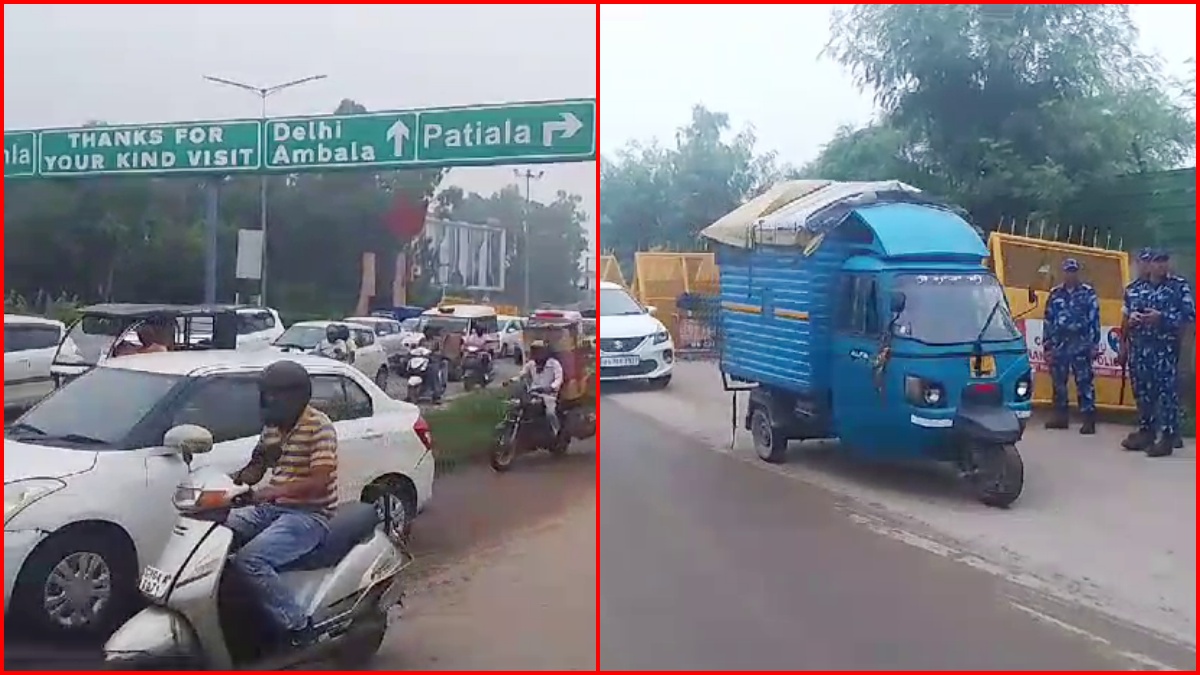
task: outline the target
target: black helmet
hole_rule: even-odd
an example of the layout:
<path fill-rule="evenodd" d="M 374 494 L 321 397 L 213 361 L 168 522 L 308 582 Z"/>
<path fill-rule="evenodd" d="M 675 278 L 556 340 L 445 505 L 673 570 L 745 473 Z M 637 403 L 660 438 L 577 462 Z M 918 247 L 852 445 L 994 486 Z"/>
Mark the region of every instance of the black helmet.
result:
<path fill-rule="evenodd" d="M 280 427 L 292 425 L 297 421 L 310 401 L 312 394 L 312 387 L 309 375 L 304 367 L 298 363 L 288 360 L 281 360 L 267 366 L 259 376 L 258 384 L 260 396 L 260 407 L 264 425 Z"/>

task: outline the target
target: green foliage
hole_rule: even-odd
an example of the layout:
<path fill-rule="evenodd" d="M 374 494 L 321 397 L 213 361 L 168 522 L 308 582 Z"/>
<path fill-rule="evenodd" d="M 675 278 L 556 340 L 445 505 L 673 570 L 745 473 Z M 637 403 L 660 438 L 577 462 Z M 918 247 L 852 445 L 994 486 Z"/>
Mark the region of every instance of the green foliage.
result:
<path fill-rule="evenodd" d="M 460 396 L 449 401 L 442 406 L 426 411 L 424 415 L 433 436 L 437 469 L 446 471 L 462 464 L 487 458 L 494 442 L 495 428 L 503 420 L 506 398 L 502 389 L 485 389 Z"/>
<path fill-rule="evenodd" d="M 982 225 L 989 226 L 1001 218 L 1056 213 L 1085 186 L 1126 173 L 1177 167 L 1190 156 L 1196 135 L 1191 107 L 1173 95 L 1155 60 L 1134 50 L 1137 34 L 1126 5 L 851 5 L 836 10 L 827 52 L 851 71 L 861 87 L 873 93 L 882 113 L 880 123 L 854 133 L 844 129 L 806 170 L 809 175 L 882 177 L 883 169 L 892 170 L 967 207 Z"/>
<path fill-rule="evenodd" d="M 256 175 L 219 178 L 106 178 L 63 180 L 5 180 L 6 290 L 29 297 L 72 296 L 86 303 L 106 301 L 193 303 L 203 300 L 206 190 L 205 180 L 216 180 L 220 198 L 218 300 L 231 302 L 238 291 L 244 298 L 257 293 L 258 283 L 234 278 L 237 230 L 259 228 L 260 180 Z M 268 272 L 271 282 L 269 303 L 288 315 L 307 318 L 343 315 L 354 307 L 360 284 L 362 253 L 375 252 L 379 289 L 391 288 L 394 256 L 412 243 L 398 240 L 385 226 L 385 216 L 399 198 L 433 203 L 445 171 L 435 169 L 379 172 L 352 171 L 272 176 L 268 182 Z M 569 270 L 586 246 L 580 224 L 586 221 L 577 196 L 561 195 L 551 205 L 532 204 L 530 208 L 536 258 L 547 261 L 533 285 L 544 279 L 548 296 L 573 290 L 578 273 Z M 488 199 L 471 194 L 469 213 L 449 209 L 450 217 L 479 222 L 498 217 L 512 233 L 519 230 L 520 216 L 514 218 L 511 203 L 523 204 L 511 188 Z M 438 299 L 427 278 L 417 280 L 416 290 L 426 301 Z M 347 98 L 336 108 L 337 113 L 367 112 L 363 106 Z M 522 255 L 523 238 L 510 235 L 508 248 L 515 261 Z M 414 247 L 419 260 L 430 255 L 423 243 Z M 520 276 L 509 272 L 510 285 L 520 286 Z M 449 187 L 448 192 L 462 199 L 461 190 Z M 421 265 L 431 274 L 435 266 Z"/>
<path fill-rule="evenodd" d="M 601 215 L 600 242 L 602 251 L 614 253 L 625 265 L 631 261 L 634 252 L 658 248 L 690 250 L 697 246 L 696 238 L 699 231 L 750 197 L 768 187 L 779 178 L 782 172 L 773 153 L 757 154 L 755 148 L 757 140 L 752 128 L 731 135 L 728 115 L 698 105 L 693 108 L 690 124 L 677 130 L 674 147 L 666 148 L 654 141 L 648 144 L 630 143 L 610 157 L 601 157 Z"/>

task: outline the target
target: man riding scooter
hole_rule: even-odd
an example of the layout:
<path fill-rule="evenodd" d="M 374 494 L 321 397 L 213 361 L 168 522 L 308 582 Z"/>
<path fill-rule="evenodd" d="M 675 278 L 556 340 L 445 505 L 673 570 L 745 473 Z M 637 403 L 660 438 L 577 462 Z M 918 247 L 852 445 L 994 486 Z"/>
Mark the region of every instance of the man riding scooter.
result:
<path fill-rule="evenodd" d="M 350 334 L 349 328 L 345 325 L 333 323 L 326 327 L 326 336 L 317 346 L 314 352 L 318 355 L 349 363 L 354 363 L 355 344 Z"/>
<path fill-rule="evenodd" d="M 485 337 L 486 331 L 483 326 L 477 326 L 467 333 L 463 341 L 464 350 L 469 353 L 473 348 L 476 352 L 480 361 L 481 375 L 480 379 L 484 381 L 489 381 L 493 366 L 491 353 L 487 348 L 487 342 Z"/>
<path fill-rule="evenodd" d="M 258 591 L 266 609 L 294 646 L 303 646 L 313 638 L 311 620 L 279 576 L 279 570 L 316 549 L 327 536 L 329 520 L 337 503 L 336 473 L 338 441 L 331 419 L 311 405 L 312 383 L 305 368 L 294 361 L 279 361 L 268 366 L 259 378 L 260 408 L 264 427 L 249 464 L 231 476 L 238 485 L 256 485 L 271 468 L 268 485 L 251 491 L 253 505 L 234 509 L 225 523 L 243 544 L 233 558 L 233 563 Z"/>
<path fill-rule="evenodd" d="M 543 402 L 547 421 L 555 437 L 559 431 L 559 421 L 557 415 L 557 398 L 565 377 L 560 362 L 552 356 L 546 343 L 541 340 L 535 340 L 530 345 L 530 358 L 523 366 L 517 378 L 528 380 L 531 392 L 539 395 Z"/>

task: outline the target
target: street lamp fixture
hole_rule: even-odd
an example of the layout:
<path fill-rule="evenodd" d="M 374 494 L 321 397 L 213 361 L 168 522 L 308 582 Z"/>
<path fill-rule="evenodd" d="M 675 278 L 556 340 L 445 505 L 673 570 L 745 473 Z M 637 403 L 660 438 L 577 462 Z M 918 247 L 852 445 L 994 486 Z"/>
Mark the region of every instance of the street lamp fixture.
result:
<path fill-rule="evenodd" d="M 278 92 L 311 82 L 326 79 L 324 74 L 310 76 L 266 87 L 261 87 L 214 76 L 202 76 L 207 81 L 236 88 L 253 93 L 261 99 L 260 118 L 263 124 L 263 133 L 266 134 L 267 108 L 267 98 Z M 260 304 L 267 305 L 267 196 L 268 176 L 264 171 L 260 176 L 260 227 L 262 235 L 260 271 Z"/>

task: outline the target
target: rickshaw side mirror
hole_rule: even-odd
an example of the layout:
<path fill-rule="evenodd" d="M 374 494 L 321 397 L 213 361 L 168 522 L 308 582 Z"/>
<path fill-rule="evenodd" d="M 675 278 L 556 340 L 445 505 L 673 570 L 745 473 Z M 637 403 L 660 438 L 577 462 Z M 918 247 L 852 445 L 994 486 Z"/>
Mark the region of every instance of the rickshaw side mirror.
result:
<path fill-rule="evenodd" d="M 1039 300 L 1038 296 L 1035 290 L 1031 287 L 1027 289 L 1027 299 L 1030 304 L 1036 306 Z"/>
<path fill-rule="evenodd" d="M 891 294 L 890 303 L 890 310 L 893 315 L 898 315 L 904 312 L 907 299 L 905 293 L 899 291 L 895 291 Z"/>

